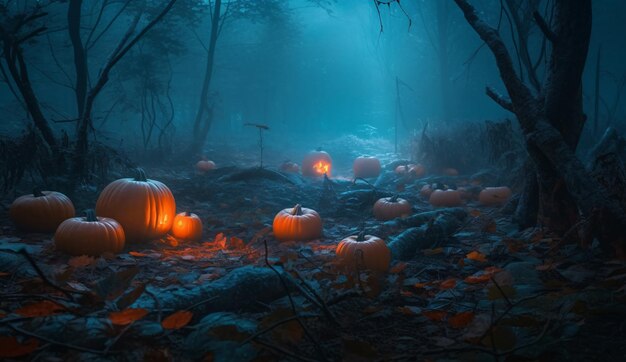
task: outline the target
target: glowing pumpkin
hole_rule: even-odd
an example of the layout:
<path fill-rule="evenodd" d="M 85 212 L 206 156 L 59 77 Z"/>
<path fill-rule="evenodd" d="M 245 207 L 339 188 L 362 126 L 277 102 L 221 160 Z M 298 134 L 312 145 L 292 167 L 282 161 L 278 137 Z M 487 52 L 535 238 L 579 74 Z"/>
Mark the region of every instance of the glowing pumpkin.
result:
<path fill-rule="evenodd" d="M 400 198 L 396 195 L 395 196 L 382 198 L 376 201 L 373 207 L 373 214 L 376 219 L 384 221 L 411 214 L 412 210 L 412 206 L 407 200 Z"/>
<path fill-rule="evenodd" d="M 510 198 L 512 194 L 511 189 L 505 186 L 503 187 L 488 187 L 481 191 L 479 195 L 479 201 L 482 205 L 489 206 L 500 206 L 505 204 Z"/>
<path fill-rule="evenodd" d="M 102 217 L 96 218 L 95 214 L 93 210 L 88 210 L 85 217 L 77 217 L 66 220 L 59 226 L 55 233 L 54 238 L 55 247 L 59 250 L 67 253 L 71 255 L 81 255 L 98 256 L 106 252 L 113 253 L 118 253 L 123 250 L 125 242 L 125 235 L 122 226 L 116 221 L 112 219 Z"/>
<path fill-rule="evenodd" d="M 288 161 L 284 161 L 280 166 L 280 170 L 284 172 L 291 173 L 299 173 L 300 169 L 299 165 L 297 163 Z"/>
<path fill-rule="evenodd" d="M 65 220 L 75 216 L 75 210 L 71 201 L 68 197 L 61 193 L 53 191 L 43 191 L 35 190 L 32 194 L 21 196 L 14 200 L 9 209 L 9 215 L 14 224 L 20 229 L 33 232 L 54 232 L 59 225 Z"/>
<path fill-rule="evenodd" d="M 319 148 L 315 151 L 309 152 L 305 157 L 302 163 L 302 172 L 303 176 L 313 177 L 317 177 L 325 175 L 329 176 L 331 175 L 332 163 L 332 159 L 328 153 Z"/>
<path fill-rule="evenodd" d="M 159 181 L 147 179 L 143 170 L 138 169 L 138 174 L 136 178 L 125 178 L 117 180 L 107 185 L 101 193 L 96 204 L 96 212 L 98 216 L 109 217 L 118 221 L 124 229 L 127 242 L 137 242 L 157 238 L 166 234 L 171 228 L 176 212 L 176 205 L 175 200 L 169 188 Z"/>
<path fill-rule="evenodd" d="M 378 237 L 370 235 L 366 235 L 362 232 L 357 235 L 350 236 L 342 240 L 338 245 L 336 249 L 336 253 L 339 265 L 348 270 L 354 270 L 358 267 L 383 273 L 388 270 L 391 260 L 391 252 L 384 240 Z"/>
<path fill-rule="evenodd" d="M 174 220 L 171 232 L 174 237 L 187 240 L 197 241 L 201 239 L 203 227 L 201 219 L 197 215 L 193 213 L 185 212 L 177 214 Z"/>
<path fill-rule="evenodd" d="M 197 162 L 195 167 L 197 172 L 200 173 L 205 173 L 215 169 L 216 168 L 216 164 L 212 161 L 208 160 L 201 160 Z"/>
<path fill-rule="evenodd" d="M 304 208 L 299 203 L 292 208 L 287 208 L 280 211 L 275 217 L 273 221 L 273 231 L 277 240 L 284 241 L 292 240 L 299 241 L 304 241 L 316 239 L 322 237 L 322 221 L 318 213 L 314 210 L 308 208 Z"/>
<path fill-rule="evenodd" d="M 378 177 L 381 171 L 381 165 L 379 160 L 374 157 L 363 156 L 355 158 L 353 165 L 353 169 L 354 177 L 369 178 Z"/>
<path fill-rule="evenodd" d="M 434 190 L 430 196 L 429 201 L 432 206 L 439 207 L 448 207 L 461 206 L 463 203 L 461 196 L 461 193 L 457 190 Z"/>

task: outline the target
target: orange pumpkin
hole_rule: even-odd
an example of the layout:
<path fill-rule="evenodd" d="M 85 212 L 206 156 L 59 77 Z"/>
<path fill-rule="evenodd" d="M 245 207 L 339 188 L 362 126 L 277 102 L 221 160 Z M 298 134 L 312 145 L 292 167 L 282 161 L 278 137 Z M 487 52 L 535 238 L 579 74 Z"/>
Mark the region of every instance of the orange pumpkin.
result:
<path fill-rule="evenodd" d="M 65 220 L 75 216 L 75 210 L 71 201 L 68 197 L 61 193 L 53 191 L 43 191 L 35 190 L 32 194 L 21 196 L 14 200 L 9 209 L 9 215 L 14 224 L 20 229 L 33 232 L 54 232 L 59 225 Z"/>
<path fill-rule="evenodd" d="M 409 165 L 409 173 L 419 178 L 425 175 L 426 171 L 424 166 L 420 164 L 415 164 L 417 165 Z"/>
<path fill-rule="evenodd" d="M 171 229 L 176 212 L 175 200 L 169 188 L 159 181 L 147 179 L 143 170 L 138 169 L 138 176 L 134 178 L 125 178 L 117 180 L 107 185 L 101 193 L 96 204 L 96 213 L 100 216 L 113 218 L 123 226 L 127 242 L 137 242 L 157 238 L 163 236 Z"/>
<path fill-rule="evenodd" d="M 299 173 L 300 169 L 299 165 L 297 163 L 288 161 L 284 161 L 280 166 L 280 170 L 284 172 L 291 173 Z"/>
<path fill-rule="evenodd" d="M 382 198 L 377 201 L 376 202 L 373 207 L 373 213 L 376 219 L 384 221 L 407 215 L 411 213 L 412 209 L 411 204 L 407 200 L 400 198 L 396 194 L 395 196 Z"/>
<path fill-rule="evenodd" d="M 197 241 L 201 239 L 203 226 L 200 218 L 196 214 L 187 212 L 184 212 L 177 214 L 174 220 L 171 232 L 173 236 L 177 238 L 189 240 L 193 241 Z"/>
<path fill-rule="evenodd" d="M 302 172 L 303 176 L 312 177 L 317 177 L 325 175 L 329 176 L 331 175 L 332 163 L 332 159 L 328 153 L 319 148 L 315 151 L 312 151 L 307 154 L 304 159 L 302 163 Z"/>
<path fill-rule="evenodd" d="M 459 206 L 463 204 L 461 193 L 457 190 L 434 190 L 430 196 L 429 201 L 432 206 L 439 207 L 450 207 Z"/>
<path fill-rule="evenodd" d="M 353 172 L 355 178 L 369 178 L 378 177 L 381 171 L 381 166 L 380 162 L 377 158 L 373 157 L 365 156 L 360 156 L 355 159 L 353 163 Z"/>
<path fill-rule="evenodd" d="M 216 168 L 216 164 L 212 161 L 208 160 L 201 160 L 196 163 L 195 167 L 197 172 L 200 173 L 205 173 L 215 169 Z"/>
<path fill-rule="evenodd" d="M 106 252 L 114 253 L 118 253 L 123 250 L 125 242 L 125 235 L 122 226 L 116 221 L 112 219 L 102 217 L 96 218 L 95 214 L 93 210 L 88 210 L 85 217 L 77 217 L 66 220 L 58 227 L 54 236 L 55 247 L 59 250 L 67 253 L 71 255 L 81 255 L 98 256 Z"/>
<path fill-rule="evenodd" d="M 410 169 L 411 165 L 399 165 L 394 169 L 394 173 L 398 175 L 404 175 L 408 174 Z"/>
<path fill-rule="evenodd" d="M 314 210 L 308 208 L 304 208 L 299 203 L 292 208 L 287 208 L 280 211 L 275 217 L 273 221 L 273 231 L 276 238 L 281 241 L 293 240 L 298 241 L 305 241 L 320 238 L 322 235 L 322 221 L 318 213 Z"/>
<path fill-rule="evenodd" d="M 442 170 L 442 174 L 448 176 L 458 176 L 459 174 L 458 170 L 454 168 L 445 168 Z"/>
<path fill-rule="evenodd" d="M 489 206 L 500 206 L 505 204 L 510 198 L 512 194 L 511 189 L 505 186 L 503 187 L 488 187 L 481 191 L 479 195 L 479 201 L 482 205 Z"/>
<path fill-rule="evenodd" d="M 342 240 L 338 245 L 336 249 L 336 253 L 339 265 L 348 270 L 356 270 L 357 267 L 384 273 L 388 270 L 391 260 L 391 252 L 384 240 L 378 237 L 370 235 L 366 235 L 362 232 L 357 235 L 350 236 Z"/>
<path fill-rule="evenodd" d="M 430 197 L 434 190 L 433 189 L 430 184 L 425 184 L 420 190 L 420 195 L 425 198 L 430 198 Z"/>

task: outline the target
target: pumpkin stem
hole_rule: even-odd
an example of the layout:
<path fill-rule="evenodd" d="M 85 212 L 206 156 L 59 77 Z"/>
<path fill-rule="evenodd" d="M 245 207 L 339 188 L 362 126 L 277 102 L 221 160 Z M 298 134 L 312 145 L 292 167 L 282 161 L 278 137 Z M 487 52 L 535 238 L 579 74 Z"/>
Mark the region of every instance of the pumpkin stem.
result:
<path fill-rule="evenodd" d="M 134 180 L 135 181 L 147 182 L 147 178 L 145 172 L 142 168 L 137 168 L 136 171 L 137 171 L 137 175 Z"/>
<path fill-rule="evenodd" d="M 389 202 L 394 202 L 394 203 L 398 201 L 399 196 L 400 195 L 397 194 L 393 195 L 393 196 L 389 198 Z"/>
<path fill-rule="evenodd" d="M 322 151 L 322 147 L 317 147 L 316 150 L 317 152 L 321 152 Z"/>
<path fill-rule="evenodd" d="M 291 214 L 295 216 L 296 215 L 302 215 L 302 208 L 300 204 L 296 204 L 293 208 Z"/>
<path fill-rule="evenodd" d="M 184 216 L 188 217 L 191 216 L 191 213 L 187 211 L 185 211 L 184 214 Z"/>
<path fill-rule="evenodd" d="M 362 229 L 357 236 L 356 241 L 358 242 L 362 242 L 366 240 L 365 237 L 365 229 Z"/>
<path fill-rule="evenodd" d="M 36 197 L 40 197 L 45 196 L 42 192 L 40 188 L 39 187 L 35 187 L 33 190 L 33 196 Z"/>
<path fill-rule="evenodd" d="M 98 221 L 94 210 L 92 209 L 88 209 L 84 211 L 85 217 L 85 221 L 90 222 L 94 222 Z"/>

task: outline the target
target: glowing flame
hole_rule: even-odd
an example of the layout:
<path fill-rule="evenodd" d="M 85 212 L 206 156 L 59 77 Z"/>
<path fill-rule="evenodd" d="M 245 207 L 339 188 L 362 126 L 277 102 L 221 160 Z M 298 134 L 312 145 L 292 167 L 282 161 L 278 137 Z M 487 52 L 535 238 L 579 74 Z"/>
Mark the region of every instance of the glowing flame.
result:
<path fill-rule="evenodd" d="M 313 165 L 313 170 L 317 173 L 321 175 L 326 174 L 328 173 L 330 168 L 330 164 L 326 163 L 322 161 L 318 161 L 317 163 Z"/>

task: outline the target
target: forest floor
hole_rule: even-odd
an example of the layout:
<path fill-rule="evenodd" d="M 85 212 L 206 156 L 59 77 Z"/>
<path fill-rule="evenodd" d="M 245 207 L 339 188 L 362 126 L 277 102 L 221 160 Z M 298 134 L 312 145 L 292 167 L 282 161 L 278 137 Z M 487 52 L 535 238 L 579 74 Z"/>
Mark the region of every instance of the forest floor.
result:
<path fill-rule="evenodd" d="M 434 210 L 418 192 L 423 184 L 435 182 L 460 185 L 468 182 L 468 177 L 429 176 L 421 179 L 407 179 L 386 171 L 375 187 L 340 177 L 332 178 L 332 190 L 321 180 L 303 178 L 297 175 L 223 167 L 204 175 L 156 168 L 147 170 L 149 177 L 167 184 L 175 195 L 178 210 L 198 213 L 204 222 L 204 236 L 200 242 L 188 242 L 169 236 L 143 244 L 127 244 L 122 254 L 98 257 L 71 257 L 54 250 L 52 235 L 16 232 L 4 210 L 0 215 L 0 358 L 23 358 L 35 360 L 212 360 L 216 361 L 319 360 L 624 360 L 626 349 L 626 263 L 608 259 L 596 248 L 582 249 L 540 229 L 516 230 L 508 207 L 487 208 L 470 199 L 464 207 L 461 226 L 430 245 L 423 245 L 407 260 L 393 260 L 389 273 L 382 275 L 359 270 L 346 274 L 335 267 L 335 249 L 339 241 L 365 227 L 367 232 L 391 241 L 404 230 L 394 223 L 375 221 L 371 208 L 376 198 L 395 193 L 412 203 L 414 215 Z M 324 237 L 314 241 L 281 243 L 275 240 L 270 227 L 277 211 L 298 204 L 318 210 L 324 222 Z M 94 202 L 93 196 L 74 199 L 78 211 Z"/>

